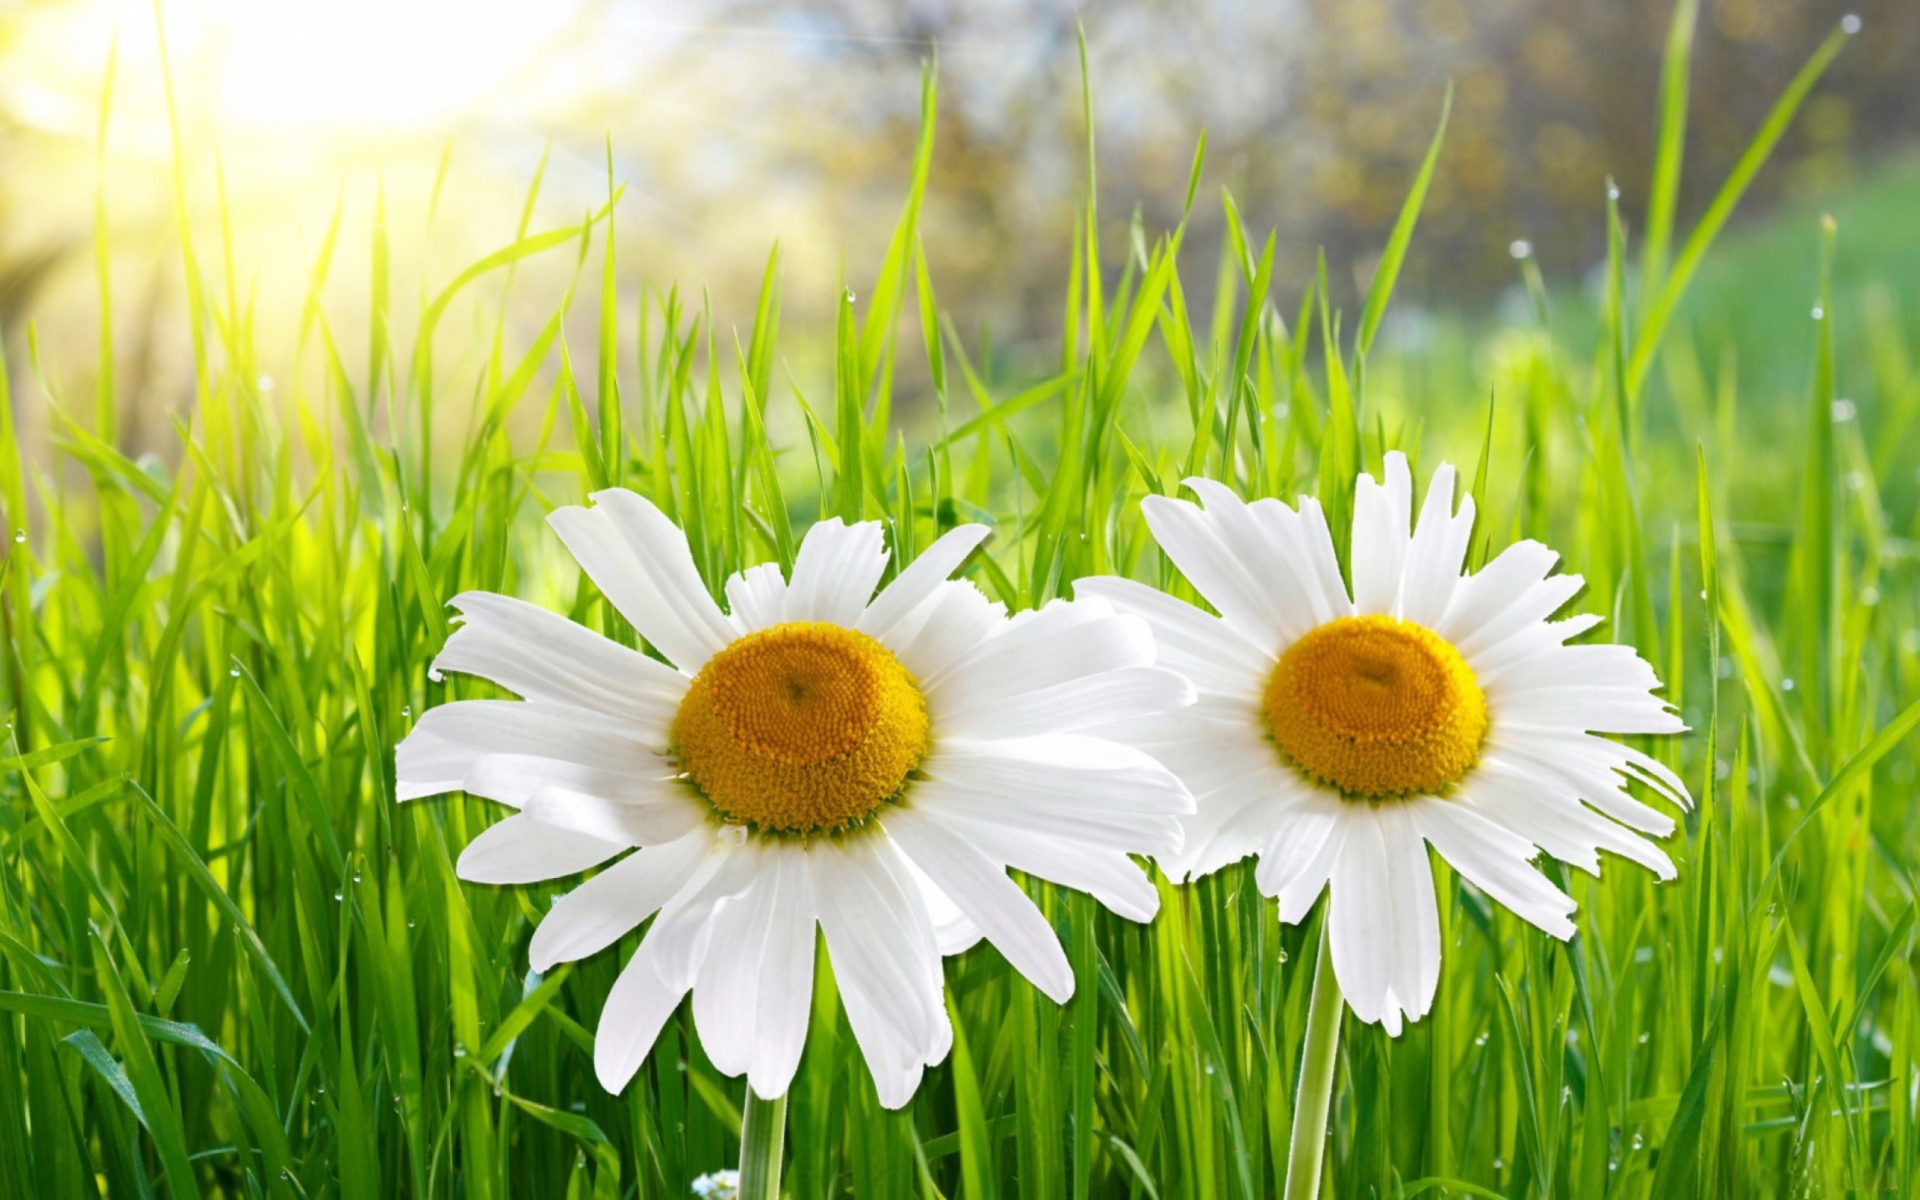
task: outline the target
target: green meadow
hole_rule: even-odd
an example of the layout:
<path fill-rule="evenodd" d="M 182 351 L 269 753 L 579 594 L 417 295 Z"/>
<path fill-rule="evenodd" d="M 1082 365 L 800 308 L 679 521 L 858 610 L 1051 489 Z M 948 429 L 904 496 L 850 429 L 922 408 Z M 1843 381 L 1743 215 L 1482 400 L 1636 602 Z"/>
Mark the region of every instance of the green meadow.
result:
<path fill-rule="evenodd" d="M 1430 179 L 1447 168 L 1444 116 L 1367 290 L 1343 303 L 1326 282 L 1282 292 L 1274 241 L 1242 223 L 1199 147 L 1187 207 L 1226 213 L 1218 258 L 1094 205 L 1097 146 L 1052 328 L 1018 332 L 1049 358 L 990 353 L 946 307 L 917 231 L 935 142 L 935 75 L 927 75 L 920 152 L 899 167 L 900 217 L 882 258 L 852 264 L 831 325 L 784 324 L 780 252 L 752 309 L 712 310 L 696 286 L 627 292 L 613 250 L 633 212 L 617 191 L 572 226 L 502 230 L 499 251 L 446 278 L 390 278 L 382 224 L 368 245 L 323 239 L 295 328 L 263 336 L 222 227 L 179 221 L 196 389 L 173 419 L 178 453 L 134 460 L 117 448 L 114 354 L 65 365 L 16 332 L 0 432 L 0 710 L 0 1194 L 68 1197 L 676 1197 L 737 1158 L 744 1085 L 713 1070 L 683 1009 L 623 1095 L 602 1092 L 590 1066 L 599 1007 L 637 936 L 585 961 L 530 974 L 527 940 L 560 885 L 487 888 L 454 878 L 460 848 L 508 810 L 463 796 L 396 804 L 392 749 L 424 710 L 489 686 L 426 670 L 450 632 L 448 599 L 472 588 L 521 595 L 631 644 L 636 640 L 545 528 L 545 513 L 609 485 L 640 490 L 683 524 L 710 587 L 746 564 L 790 561 L 806 526 L 823 516 L 883 520 L 898 564 L 958 522 L 995 530 L 966 574 L 1013 610 L 1044 604 L 1085 574 L 1124 573 L 1194 598 L 1146 536 L 1138 500 L 1202 473 L 1252 496 L 1319 495 L 1340 530 L 1357 473 L 1404 449 L 1420 477 L 1453 461 L 1482 513 L 1471 561 L 1524 537 L 1547 541 L 1588 584 L 1574 604 L 1654 663 L 1692 732 L 1642 744 L 1681 773 L 1698 801 L 1670 842 L 1674 883 L 1610 859 L 1601 879 L 1544 864 L 1581 904 L 1573 941 L 1548 939 L 1439 867 L 1445 964 L 1432 1014 L 1396 1039 L 1349 1019 L 1336 1065 L 1323 1194 L 1340 1198 L 1904 1196 L 1920 1185 L 1914 725 L 1920 724 L 1920 319 L 1912 162 L 1873 173 L 1844 205 L 1740 225 L 1735 208 L 1847 37 L 1815 49 L 1718 191 L 1683 198 L 1685 39 L 1666 73 L 1655 176 L 1632 227 L 1609 196 L 1609 254 L 1586 288 L 1518 257 L 1507 315 L 1423 313 L 1419 338 L 1390 299 L 1403 264 L 1421 256 L 1418 215 Z M 808 1046 L 788 1103 L 788 1196 L 1244 1198 L 1280 1193 L 1320 921 L 1282 928 L 1247 863 L 1162 893 L 1159 919 L 1143 927 L 1033 880 L 1079 980 L 1070 1004 L 1054 1006 L 984 944 L 945 963 L 955 1045 L 903 1112 L 880 1109 L 821 954 Z M 368 328 L 339 328 L 323 297 L 334 260 L 375 262 Z M 520 278 L 534 262 L 572 271 L 567 287 Z M 45 442 L 24 447 L 14 414 L 33 409 Z"/>

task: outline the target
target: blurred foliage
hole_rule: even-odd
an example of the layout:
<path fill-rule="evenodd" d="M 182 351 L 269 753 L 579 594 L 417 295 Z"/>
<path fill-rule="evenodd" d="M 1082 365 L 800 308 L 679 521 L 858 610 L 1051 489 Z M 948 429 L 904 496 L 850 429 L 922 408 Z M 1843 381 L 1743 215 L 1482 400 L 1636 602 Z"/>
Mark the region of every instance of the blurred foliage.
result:
<path fill-rule="evenodd" d="M 195 38 L 187 14 L 214 0 L 51 0 L 0 11 L 0 150 L 12 168 L 0 182 L 0 320 L 23 371 L 27 319 L 81 391 L 98 325 L 90 226 L 96 189 L 107 195 L 123 437 L 131 448 L 171 453 L 167 414 L 193 402 L 178 262 L 168 107 L 153 60 L 155 11 L 169 22 L 185 161 L 183 203 L 195 224 L 222 228 L 228 263 L 264 340 L 290 336 L 309 300 L 304 281 L 334 220 L 340 245 L 367 245 L 376 216 L 388 228 L 392 276 L 454 271 L 523 225 L 522 185 L 537 168 L 546 172 L 534 228 L 567 223 L 605 200 L 609 172 L 622 188 L 622 272 L 649 285 L 696 284 L 727 326 L 749 310 L 770 241 L 781 243 L 791 323 L 824 328 L 846 265 L 879 255 L 916 133 L 919 67 L 934 56 L 945 100 L 922 233 L 951 317 L 988 379 L 1057 357 L 1058 281 L 1068 271 L 1085 156 L 1075 32 L 1082 21 L 1098 106 L 1101 235 L 1117 240 L 1179 221 L 1197 132 L 1210 142 L 1202 195 L 1230 187 L 1248 227 L 1276 229 L 1275 294 L 1299 296 L 1324 246 L 1332 297 L 1351 305 L 1369 283 L 1390 223 L 1453 85 L 1449 131 L 1390 337 L 1417 336 L 1424 313 L 1520 294 L 1509 246 L 1530 242 L 1551 288 L 1578 287 L 1604 255 L 1604 181 L 1617 179 L 1635 267 L 1653 154 L 1659 63 L 1675 0 L 1273 0 L 1109 0 L 1080 12 L 1037 0 L 723 0 L 705 5 L 559 0 L 513 71 L 424 125 L 279 128 L 220 93 L 225 50 L 216 36 Z M 1852 40 L 1747 196 L 1744 212 L 1837 202 L 1920 121 L 1920 3 L 1861 0 L 1865 35 Z M 1848 10 L 1837 0 L 1699 0 L 1679 219 L 1692 220 L 1760 122 L 1779 84 Z M 333 262 L 323 288 L 342 318 L 342 354 L 365 360 L 375 265 L 355 253 Z M 1199 203 L 1187 228 L 1188 263 L 1216 262 L 1227 226 L 1219 204 Z M 113 54 L 120 60 L 104 154 L 96 143 L 101 81 Z M 1800 237 L 1779 271 L 1802 293 L 1810 284 L 1812 241 Z M 1214 290 L 1206 267 L 1188 267 L 1196 317 L 1210 320 Z M 409 320 L 419 296 L 385 296 L 387 322 Z M 925 380 L 905 379 L 902 407 L 925 411 Z M 529 337 L 546 314 L 514 310 L 503 319 Z M 562 286 L 566 270 L 536 263 L 530 284 Z M 1892 269 L 1866 255 L 1859 278 L 1891 278 Z M 424 44 L 420 70 L 445 69 Z"/>
<path fill-rule="evenodd" d="M 1547 271 L 1586 269 L 1605 254 L 1603 190 L 1610 176 L 1628 197 L 1644 197 L 1652 170 L 1660 66 L 1673 0 L 1293 0 L 1270 4 L 1120 0 L 1082 13 L 1102 100 L 1101 171 L 1107 221 L 1122 222 L 1138 204 L 1150 229 L 1179 219 L 1193 130 L 1203 128 L 1249 223 L 1280 230 L 1280 286 L 1304 286 L 1314 246 L 1326 247 L 1336 287 L 1362 291 L 1452 82 L 1455 101 L 1445 156 L 1428 202 L 1424 239 L 1438 289 L 1451 298 L 1491 294 L 1515 280 L 1506 252 L 1515 239 L 1541 246 Z M 1079 135 L 1069 111 L 1075 15 L 1062 6 L 1022 1 L 886 5 L 854 0 L 737 0 L 743 20 L 788 21 L 840 39 L 817 53 L 829 69 L 802 71 L 793 83 L 815 101 L 825 88 L 850 112 L 871 112 L 873 94 L 898 96 L 877 130 L 870 118 L 848 126 L 830 171 L 851 184 L 898 160 L 913 139 L 913 114 L 898 79 L 933 45 L 952 66 L 943 71 L 942 158 L 934 177 L 950 215 L 940 252 L 961 295 L 995 294 L 1002 308 L 1030 315 L 1063 264 Z M 1775 86 L 1849 11 L 1865 26 L 1756 188 L 1756 198 L 1831 194 L 1851 181 L 1863 156 L 1912 137 L 1920 116 L 1920 7 L 1909 0 L 1704 0 L 1694 40 L 1690 127 L 1681 196 L 1709 196 L 1764 117 Z M 1220 238 L 1223 226 L 1202 207 L 1188 236 L 1203 245 Z M 1630 202 L 1622 213 L 1633 230 L 1644 212 Z M 1005 262 L 1024 261 L 1028 269 L 1006 279 Z M 794 120 L 811 121 L 813 105 L 800 104 Z"/>

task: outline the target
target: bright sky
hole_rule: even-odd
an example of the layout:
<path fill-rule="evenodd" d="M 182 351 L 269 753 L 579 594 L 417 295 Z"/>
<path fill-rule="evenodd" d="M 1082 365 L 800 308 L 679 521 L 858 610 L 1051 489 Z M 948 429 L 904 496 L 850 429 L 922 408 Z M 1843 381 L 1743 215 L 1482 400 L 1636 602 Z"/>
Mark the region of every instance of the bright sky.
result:
<path fill-rule="evenodd" d="M 196 104 L 211 104 L 228 130 L 416 132 L 442 127 L 473 108 L 496 100 L 576 16 L 578 0 L 163 0 L 158 9 L 165 23 L 176 86 Z M 0 93 L 15 114 L 52 131 L 76 133 L 90 124 L 109 47 L 117 38 L 121 87 L 139 92 L 159 80 L 154 6 L 144 0 L 78 0 L 23 13 Z"/>
<path fill-rule="evenodd" d="M 563 28 L 574 5 L 566 2 L 527 3 L 496 0 L 204 0 L 215 39 L 224 39 L 219 103 L 232 119 L 287 126 L 366 125 L 412 128 L 436 126 L 506 85 L 543 43 Z"/>

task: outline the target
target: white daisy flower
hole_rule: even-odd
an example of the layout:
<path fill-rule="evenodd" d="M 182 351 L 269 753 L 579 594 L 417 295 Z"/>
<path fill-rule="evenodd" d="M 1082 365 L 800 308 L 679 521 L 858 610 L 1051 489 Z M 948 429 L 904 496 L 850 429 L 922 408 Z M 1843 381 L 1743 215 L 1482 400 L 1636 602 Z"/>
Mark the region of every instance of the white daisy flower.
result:
<path fill-rule="evenodd" d="M 1195 878 L 1257 853 L 1256 881 L 1288 924 L 1302 920 L 1323 889 L 1330 889 L 1329 933 L 1335 973 L 1354 1013 L 1393 1032 L 1430 1009 L 1442 954 L 1428 845 L 1478 888 L 1551 936 L 1571 938 L 1575 903 L 1529 864 L 1540 851 L 1597 876 L 1603 849 L 1672 877 L 1675 868 L 1665 852 L 1632 831 L 1666 837 L 1675 822 L 1628 793 L 1633 780 L 1683 808 L 1691 801 L 1682 781 L 1653 757 L 1595 734 L 1669 734 L 1685 728 L 1658 696 L 1655 672 L 1629 646 L 1569 643 L 1600 618 L 1549 619 L 1584 586 L 1579 576 L 1551 573 L 1558 555 L 1532 540 L 1513 545 L 1476 574 L 1462 572 L 1474 517 L 1471 496 L 1454 505 L 1455 471 L 1440 466 L 1410 537 L 1412 483 L 1404 455 L 1388 454 L 1384 487 L 1364 474 L 1357 483 L 1348 593 L 1321 507 L 1304 496 L 1295 510 L 1272 498 L 1247 504 L 1214 480 L 1187 480 L 1206 507 L 1158 496 L 1143 501 L 1145 519 L 1164 553 L 1221 615 L 1213 616 L 1138 583 L 1109 577 L 1079 581 L 1076 596 L 1102 599 L 1153 624 L 1162 665 L 1187 675 L 1201 694 L 1195 706 L 1100 731 L 1150 753 L 1178 773 L 1197 799 L 1182 851 L 1159 860 L 1175 879 Z"/>
<path fill-rule="evenodd" d="M 536 971 L 595 953 L 658 913 L 608 996 L 598 1030 L 594 1067 L 609 1091 L 623 1088 L 686 993 L 710 1060 L 769 1099 L 784 1094 L 799 1064 L 811 1007 L 817 921 L 849 1020 L 885 1107 L 900 1108 L 951 1044 L 940 961 L 984 937 L 1045 994 L 1064 1002 L 1075 980 L 1053 929 L 1006 868 L 1090 893 L 1118 914 L 1144 922 L 1157 910 L 1157 890 L 1129 855 L 1174 853 L 1192 803 L 1178 779 L 1142 752 L 1089 734 L 1090 726 L 1189 704 L 1194 691 L 1181 676 L 1157 667 L 1149 624 L 1098 601 L 1057 602 L 1011 619 L 972 584 L 947 578 L 989 533 L 983 525 L 953 529 L 875 594 L 888 560 L 879 523 L 817 523 L 802 543 L 789 581 L 770 563 L 729 578 L 725 614 L 705 589 L 681 529 L 632 491 L 609 490 L 552 514 L 549 522 L 610 602 L 671 666 L 523 601 L 471 592 L 452 601 L 464 618 L 433 667 L 485 677 L 525 698 L 451 702 L 427 713 L 397 751 L 400 799 L 464 790 L 520 810 L 476 837 L 458 859 L 462 879 L 507 885 L 566 877 L 638 848 L 556 901 L 531 940 Z"/>

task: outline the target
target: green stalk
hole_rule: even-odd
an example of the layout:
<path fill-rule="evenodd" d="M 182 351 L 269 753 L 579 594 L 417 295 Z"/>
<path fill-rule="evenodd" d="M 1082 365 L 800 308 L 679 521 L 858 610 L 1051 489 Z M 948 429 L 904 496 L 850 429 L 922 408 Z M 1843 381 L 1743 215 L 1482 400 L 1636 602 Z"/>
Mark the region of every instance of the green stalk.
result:
<path fill-rule="evenodd" d="M 1284 1200 L 1314 1200 L 1319 1195 L 1325 1150 L 1327 1126 L 1344 1004 L 1332 966 L 1328 924 L 1323 918 L 1293 1116 Z"/>
<path fill-rule="evenodd" d="M 760 1098 L 750 1086 L 746 1089 L 746 1103 L 742 1116 L 738 1200 L 779 1200 L 787 1101 L 785 1095 L 771 1100 Z"/>

